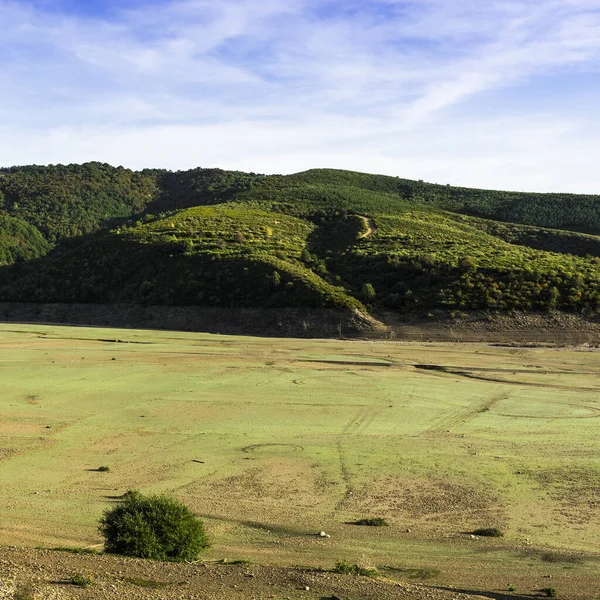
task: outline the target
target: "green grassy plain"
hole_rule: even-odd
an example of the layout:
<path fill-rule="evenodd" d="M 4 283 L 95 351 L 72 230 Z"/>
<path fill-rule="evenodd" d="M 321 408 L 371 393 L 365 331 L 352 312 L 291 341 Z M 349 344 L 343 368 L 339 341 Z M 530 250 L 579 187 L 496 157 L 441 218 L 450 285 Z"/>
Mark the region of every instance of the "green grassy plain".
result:
<path fill-rule="evenodd" d="M 174 494 L 205 519 L 214 544 L 209 558 L 247 559 L 269 564 L 331 567 L 339 559 L 382 568 L 393 578 L 432 577 L 436 583 L 477 587 L 516 585 L 521 589 L 548 586 L 548 574 L 559 590 L 596 576 L 600 538 L 600 402 L 600 352 L 592 349 L 508 348 L 470 344 L 436 344 L 231 337 L 192 333 L 2 324 L 0 333 L 0 543 L 35 546 L 101 546 L 96 524 L 103 511 L 128 489 Z M 467 533 L 481 527 L 498 527 L 506 533 L 502 538 L 473 538 Z M 357 527 L 349 522 L 365 517 L 385 517 L 389 527 Z M 321 529 L 332 537 L 319 538 Z"/>

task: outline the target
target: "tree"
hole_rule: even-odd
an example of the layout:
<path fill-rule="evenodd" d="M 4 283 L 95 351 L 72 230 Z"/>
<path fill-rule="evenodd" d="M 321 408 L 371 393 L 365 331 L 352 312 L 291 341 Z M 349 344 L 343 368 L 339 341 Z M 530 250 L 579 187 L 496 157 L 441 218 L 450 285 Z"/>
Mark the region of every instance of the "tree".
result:
<path fill-rule="evenodd" d="M 364 283 L 362 287 L 362 296 L 364 301 L 367 302 L 371 302 L 375 299 L 376 295 L 375 291 L 372 284 L 368 283 Z"/>
<path fill-rule="evenodd" d="M 125 494 L 122 501 L 115 507 L 106 511 L 100 521 L 99 529 L 105 540 L 105 550 L 111 553 L 150 559 L 183 561 L 195 559 L 201 551 L 209 547 L 209 541 L 202 522 L 183 504 L 177 500 L 163 495 L 145 495 L 133 490 Z"/>

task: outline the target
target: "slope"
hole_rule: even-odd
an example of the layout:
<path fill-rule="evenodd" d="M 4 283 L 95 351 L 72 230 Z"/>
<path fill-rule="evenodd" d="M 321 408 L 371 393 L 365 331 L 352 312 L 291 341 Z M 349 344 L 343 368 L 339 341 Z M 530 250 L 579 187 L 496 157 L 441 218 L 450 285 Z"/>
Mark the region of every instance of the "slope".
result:
<path fill-rule="evenodd" d="M 75 248 L 61 248 L 39 261 L 13 268 L 0 292 L 0 297 L 9 301 L 28 299 L 39 302 L 82 302 L 170 304 L 224 306 L 297 306 L 360 309 L 361 304 L 338 287 L 333 286 L 304 265 L 300 259 L 313 225 L 292 217 L 225 204 L 182 210 L 168 217 L 117 229 L 107 234 L 92 236 Z"/>
<path fill-rule="evenodd" d="M 136 172 L 94 163 L 79 166 L 21 167 L 0 171 L 0 262 L 19 265 L 0 267 L 0 301 L 27 302 L 79 302 L 238 307 L 327 307 L 386 310 L 425 316 L 436 311 L 449 312 L 478 310 L 571 311 L 592 315 L 600 311 L 600 236 L 600 204 L 598 196 L 504 192 L 451 187 L 391 177 L 322 168 L 282 177 L 202 168 L 179 172 L 148 170 Z"/>
<path fill-rule="evenodd" d="M 0 213 L 0 265 L 4 265 L 39 257 L 47 253 L 50 248 L 50 244 L 46 241 L 37 229 L 25 221 L 19 218 Z"/>

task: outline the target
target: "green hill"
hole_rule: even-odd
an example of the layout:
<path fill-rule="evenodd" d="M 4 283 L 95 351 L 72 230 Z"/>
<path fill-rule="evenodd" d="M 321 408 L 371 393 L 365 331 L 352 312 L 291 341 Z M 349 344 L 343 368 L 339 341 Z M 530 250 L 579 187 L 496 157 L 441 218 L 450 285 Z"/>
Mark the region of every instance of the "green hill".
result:
<path fill-rule="evenodd" d="M 7 279 L 2 294 L 3 300 L 18 301 L 27 298 L 36 302 L 104 302 L 225 306 L 293 306 L 347 308 L 362 308 L 359 302 L 340 288 L 329 283 L 301 261 L 307 238 L 314 228 L 312 224 L 293 217 L 224 204 L 219 206 L 198 207 L 179 211 L 168 217 L 118 229 L 107 234 L 94 236 L 75 248 L 61 248 L 42 260 L 15 268 Z"/>
<path fill-rule="evenodd" d="M 154 170 L 137 172 L 98 163 L 80 165 L 0 169 L 0 301 L 128 303 L 238 307 L 327 307 L 350 310 L 381 309 L 424 315 L 432 311 L 507 310 L 565 310 L 594 314 L 600 309 L 600 196 L 520 193 L 460 188 L 398 178 L 327 169 L 308 171 L 288 176 L 269 176 L 212 169 L 173 172 Z"/>
<path fill-rule="evenodd" d="M 22 219 L 0 212 L 0 266 L 14 263 L 42 256 L 49 251 L 50 245 L 35 227 Z"/>

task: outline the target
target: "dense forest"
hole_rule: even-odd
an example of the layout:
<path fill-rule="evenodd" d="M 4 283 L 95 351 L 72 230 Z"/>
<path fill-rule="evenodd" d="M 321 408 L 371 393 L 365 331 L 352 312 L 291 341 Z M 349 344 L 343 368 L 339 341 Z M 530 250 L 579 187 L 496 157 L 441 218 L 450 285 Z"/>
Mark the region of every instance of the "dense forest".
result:
<path fill-rule="evenodd" d="M 506 192 L 453 187 L 391 177 L 324 169 L 280 177 L 211 169 L 183 171 L 145 170 L 137 172 L 97 162 L 80 165 L 29 166 L 0 169 L 0 301 L 126 303 L 220 306 L 327 307 L 429 315 L 433 311 L 563 310 L 594 314 L 600 310 L 600 196 Z"/>

